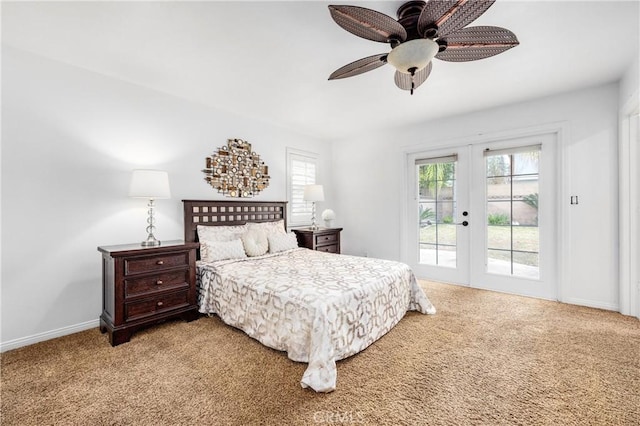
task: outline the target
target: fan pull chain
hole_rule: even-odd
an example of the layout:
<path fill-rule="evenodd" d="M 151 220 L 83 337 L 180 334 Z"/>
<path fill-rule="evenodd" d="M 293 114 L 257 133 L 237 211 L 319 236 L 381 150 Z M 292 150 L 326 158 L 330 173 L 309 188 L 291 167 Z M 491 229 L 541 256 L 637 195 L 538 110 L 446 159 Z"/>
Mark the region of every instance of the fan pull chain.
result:
<path fill-rule="evenodd" d="M 413 95 L 415 86 L 415 73 L 417 69 L 416 67 L 413 67 L 408 70 L 410 72 L 411 76 L 411 85 L 410 94 Z"/>

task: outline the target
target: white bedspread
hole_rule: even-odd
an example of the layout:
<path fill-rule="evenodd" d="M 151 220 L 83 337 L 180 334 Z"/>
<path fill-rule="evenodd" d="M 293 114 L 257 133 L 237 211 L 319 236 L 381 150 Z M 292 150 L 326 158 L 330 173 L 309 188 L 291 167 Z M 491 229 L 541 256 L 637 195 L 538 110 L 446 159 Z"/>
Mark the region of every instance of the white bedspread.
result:
<path fill-rule="evenodd" d="M 242 330 L 265 345 L 278 350 L 286 351 L 291 360 L 309 363 L 300 384 L 323 393 L 336 388 L 336 361 L 360 352 L 388 332 L 410 309 L 434 315 L 435 309 L 418 284 L 412 270 L 403 263 L 377 259 L 325 253 L 299 248 L 284 252 L 253 258 L 206 263 L 198 262 L 199 308 L 201 313 L 216 314 L 226 323 Z"/>

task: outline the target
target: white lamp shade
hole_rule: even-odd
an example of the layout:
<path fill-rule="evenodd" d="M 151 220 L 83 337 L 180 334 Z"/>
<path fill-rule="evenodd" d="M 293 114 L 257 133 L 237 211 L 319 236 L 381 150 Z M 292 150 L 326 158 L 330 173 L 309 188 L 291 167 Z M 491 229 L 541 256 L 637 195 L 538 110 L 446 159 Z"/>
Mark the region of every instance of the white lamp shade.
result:
<path fill-rule="evenodd" d="M 324 194 L 322 185 L 306 185 L 304 188 L 304 193 L 303 197 L 305 201 L 324 201 Z"/>
<path fill-rule="evenodd" d="M 398 71 L 409 74 L 411 68 L 415 68 L 415 71 L 421 70 L 431 61 L 438 52 L 439 48 L 438 44 L 432 40 L 428 39 L 415 39 L 403 43 L 395 47 L 387 56 L 387 61 L 395 67 Z"/>
<path fill-rule="evenodd" d="M 135 198 L 160 199 L 170 198 L 170 191 L 168 173 L 164 171 L 152 170 L 134 170 L 132 173 L 129 191 L 129 196 Z"/>

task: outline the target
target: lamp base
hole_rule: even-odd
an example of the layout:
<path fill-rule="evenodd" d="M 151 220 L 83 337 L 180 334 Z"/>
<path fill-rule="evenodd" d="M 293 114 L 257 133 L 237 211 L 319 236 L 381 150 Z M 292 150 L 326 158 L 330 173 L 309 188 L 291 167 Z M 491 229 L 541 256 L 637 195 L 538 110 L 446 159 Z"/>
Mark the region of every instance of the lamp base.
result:
<path fill-rule="evenodd" d="M 319 228 L 316 222 L 316 203 L 314 202 L 312 202 L 312 215 L 311 220 L 312 218 L 312 223 L 310 227 L 310 229 L 314 231 L 319 229 Z"/>
<path fill-rule="evenodd" d="M 152 247 L 159 246 L 161 245 L 161 241 L 156 239 L 152 234 L 150 234 L 147 239 L 141 243 L 141 246 L 146 247 Z"/>
<path fill-rule="evenodd" d="M 160 241 L 156 239 L 153 233 L 155 228 L 154 223 L 154 200 L 150 198 L 148 206 L 148 217 L 147 221 L 148 225 L 146 229 L 148 236 L 146 240 L 141 243 L 141 246 L 146 247 L 153 247 L 161 245 Z"/>

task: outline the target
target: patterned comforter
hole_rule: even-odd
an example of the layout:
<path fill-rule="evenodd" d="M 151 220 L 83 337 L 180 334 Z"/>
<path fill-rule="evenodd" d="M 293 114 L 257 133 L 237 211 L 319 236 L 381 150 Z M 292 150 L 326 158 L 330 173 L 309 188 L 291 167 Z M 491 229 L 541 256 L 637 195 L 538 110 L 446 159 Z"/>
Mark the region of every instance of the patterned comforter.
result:
<path fill-rule="evenodd" d="M 198 262 L 199 308 L 201 313 L 216 314 L 226 323 L 238 328 L 267 346 L 287 352 L 289 359 L 309 364 L 301 380 L 302 387 L 309 387 L 318 392 L 329 392 L 336 388 L 336 362 L 362 351 L 394 327 L 409 309 L 434 315 L 435 309 L 418 284 L 412 270 L 403 263 L 378 259 L 324 253 L 303 248 L 257 257 L 208 263 Z"/>

